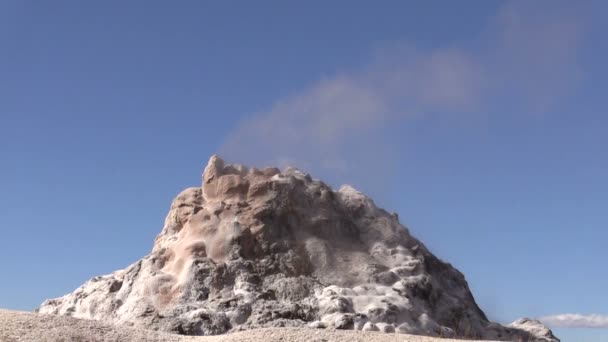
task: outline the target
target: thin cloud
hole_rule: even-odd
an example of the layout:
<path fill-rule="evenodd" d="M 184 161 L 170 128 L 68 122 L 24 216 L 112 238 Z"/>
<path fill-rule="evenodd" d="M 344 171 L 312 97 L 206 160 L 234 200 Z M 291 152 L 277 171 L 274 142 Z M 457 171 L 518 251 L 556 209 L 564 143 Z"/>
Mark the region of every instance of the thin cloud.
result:
<path fill-rule="evenodd" d="M 570 314 L 560 314 L 556 315 L 542 317 L 538 320 L 552 327 L 571 328 L 608 328 L 608 315 L 590 314 L 592 315 Z"/>
<path fill-rule="evenodd" d="M 583 70 L 579 55 L 584 40 L 586 8 L 562 1 L 524 1 L 516 0 L 508 3 L 500 9 L 490 30 L 495 38 L 496 45 L 490 47 L 489 53 L 493 55 L 488 61 L 490 65 L 488 71 L 496 72 L 501 83 L 497 83 L 499 91 L 523 101 L 529 110 L 546 111 L 557 105 L 560 99 L 574 91 L 583 77 Z"/>
<path fill-rule="evenodd" d="M 578 55 L 581 43 L 583 17 L 568 4 L 554 5 L 558 2 L 547 2 L 542 6 L 533 6 L 526 2 L 515 1 L 506 4 L 476 39 L 480 41 L 476 48 L 453 46 L 428 50 L 402 42 L 395 43 L 373 51 L 373 61 L 359 69 L 325 78 L 293 95 L 277 101 L 267 110 L 255 113 L 242 121 L 227 138 L 219 152 L 227 158 L 253 164 L 274 165 L 287 162 L 326 178 L 334 177 L 371 190 L 379 185 L 368 182 L 388 181 L 398 151 L 393 143 L 400 133 L 392 128 L 407 124 L 408 120 L 429 114 L 438 115 L 458 115 L 495 113 L 504 110 L 504 104 L 522 104 L 513 107 L 519 112 L 549 110 L 574 91 L 582 70 Z"/>

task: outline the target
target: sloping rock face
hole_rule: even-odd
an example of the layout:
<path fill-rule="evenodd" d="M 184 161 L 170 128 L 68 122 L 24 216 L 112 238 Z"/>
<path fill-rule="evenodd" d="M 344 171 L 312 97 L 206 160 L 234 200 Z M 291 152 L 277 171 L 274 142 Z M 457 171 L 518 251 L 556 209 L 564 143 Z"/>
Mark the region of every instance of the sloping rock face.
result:
<path fill-rule="evenodd" d="M 210 335 L 260 327 L 308 326 L 319 328 L 327 327 L 480 339 L 535 341 L 560 341 L 540 328 L 524 329 L 520 326 L 506 327 L 489 321 L 475 302 L 463 275 L 449 264 L 438 259 L 399 222 L 397 216 L 377 207 L 371 199 L 347 185 L 336 191 L 296 169 L 252 169 L 239 165 L 227 165 L 214 155 L 203 172 L 203 186 L 186 189 L 174 200 L 161 232 L 157 237 L 151 253 L 125 269 L 91 279 L 72 293 L 43 303 L 38 312 L 100 320 L 192 335 Z"/>

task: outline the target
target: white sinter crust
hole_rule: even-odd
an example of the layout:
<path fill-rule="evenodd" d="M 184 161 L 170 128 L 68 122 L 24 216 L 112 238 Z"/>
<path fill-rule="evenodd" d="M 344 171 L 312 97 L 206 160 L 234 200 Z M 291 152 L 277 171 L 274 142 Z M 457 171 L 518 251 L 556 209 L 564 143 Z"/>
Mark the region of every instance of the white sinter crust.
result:
<path fill-rule="evenodd" d="M 338 191 L 296 169 L 288 168 L 283 171 L 275 168 L 256 169 L 238 165 L 227 165 L 214 155 L 203 172 L 203 186 L 186 189 L 174 200 L 161 232 L 157 237 L 151 253 L 125 269 L 91 279 L 72 293 L 43 303 L 38 312 L 65 315 L 193 335 L 210 335 L 261 327 L 328 327 L 452 337 L 499 340 L 558 341 L 548 329 L 526 322 L 507 327 L 489 321 L 477 305 L 462 274 L 450 265 L 438 259 L 399 222 L 397 216 L 377 207 L 371 199 L 350 186 L 342 186 Z"/>

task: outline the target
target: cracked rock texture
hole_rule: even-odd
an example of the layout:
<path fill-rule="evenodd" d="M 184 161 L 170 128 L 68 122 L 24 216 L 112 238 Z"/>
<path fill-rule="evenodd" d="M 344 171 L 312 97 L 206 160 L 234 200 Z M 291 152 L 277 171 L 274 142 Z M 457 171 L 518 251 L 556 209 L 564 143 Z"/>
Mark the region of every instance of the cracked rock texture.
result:
<path fill-rule="evenodd" d="M 342 186 L 338 191 L 296 169 L 250 168 L 240 165 L 227 165 L 214 155 L 203 172 L 202 187 L 187 188 L 176 197 L 150 254 L 125 269 L 91 279 L 73 292 L 62 297 L 45 301 L 38 312 L 63 315 L 191 335 L 212 335 L 262 327 L 299 327 L 351 329 L 474 339 L 532 341 L 560 341 L 540 322 L 524 319 L 507 326 L 490 322 L 475 302 L 462 273 L 436 257 L 399 222 L 397 216 L 377 207 L 371 199 L 350 186 Z"/>

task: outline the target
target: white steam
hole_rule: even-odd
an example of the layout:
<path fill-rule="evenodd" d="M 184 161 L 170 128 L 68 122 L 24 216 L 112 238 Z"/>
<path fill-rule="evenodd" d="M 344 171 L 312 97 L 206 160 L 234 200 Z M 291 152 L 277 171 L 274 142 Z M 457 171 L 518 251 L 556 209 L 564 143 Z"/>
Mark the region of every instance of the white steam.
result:
<path fill-rule="evenodd" d="M 360 69 L 326 78 L 290 97 L 278 100 L 268 110 L 256 113 L 243 120 L 228 137 L 220 151 L 228 159 L 256 165 L 277 165 L 292 164 L 328 179 L 333 177 L 360 185 L 373 179 L 387 181 L 395 170 L 394 159 L 404 159 L 396 142 L 400 136 L 399 128 L 413 118 L 423 115 L 490 115 L 504 110 L 505 102 L 515 112 L 540 112 L 548 110 L 574 89 L 581 73 L 578 55 L 582 34 L 582 18 L 574 3 L 562 4 L 558 2 L 511 2 L 506 4 L 470 44 L 476 48 L 457 46 L 426 50 L 401 42 L 375 50 L 370 63 Z"/>

